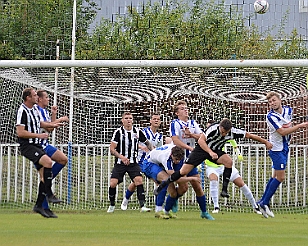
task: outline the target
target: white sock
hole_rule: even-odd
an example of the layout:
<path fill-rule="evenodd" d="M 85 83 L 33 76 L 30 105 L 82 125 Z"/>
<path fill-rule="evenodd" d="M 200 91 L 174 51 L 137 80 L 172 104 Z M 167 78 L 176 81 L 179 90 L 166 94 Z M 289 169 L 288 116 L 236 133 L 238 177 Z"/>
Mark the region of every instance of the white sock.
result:
<path fill-rule="evenodd" d="M 243 193 L 247 199 L 248 199 L 251 204 L 253 208 L 257 207 L 256 202 L 251 191 L 249 187 L 245 184 L 242 188 L 241 186 L 240 189 Z"/>
<path fill-rule="evenodd" d="M 159 212 L 163 210 L 162 206 L 155 206 L 155 212 Z"/>
<path fill-rule="evenodd" d="M 216 180 L 211 180 L 210 183 L 210 192 L 212 200 L 214 204 L 214 207 L 218 207 L 219 209 L 219 198 L 218 194 L 219 186 L 219 182 Z"/>

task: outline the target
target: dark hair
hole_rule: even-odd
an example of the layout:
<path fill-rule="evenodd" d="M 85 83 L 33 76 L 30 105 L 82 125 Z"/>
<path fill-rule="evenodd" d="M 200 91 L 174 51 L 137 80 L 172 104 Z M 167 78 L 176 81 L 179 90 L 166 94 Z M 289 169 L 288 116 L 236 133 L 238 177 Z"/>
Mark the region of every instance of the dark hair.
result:
<path fill-rule="evenodd" d="M 23 101 L 26 101 L 27 96 L 30 96 L 31 94 L 31 92 L 35 89 L 28 87 L 30 88 L 25 88 L 22 93 L 22 97 Z"/>
<path fill-rule="evenodd" d="M 182 160 L 184 158 L 184 154 L 185 154 L 183 149 L 181 147 L 175 146 L 171 149 L 171 155 L 175 158 L 179 160 Z"/>
<path fill-rule="evenodd" d="M 47 91 L 45 90 L 38 90 L 37 93 L 38 97 L 41 97 L 39 98 L 43 97 L 43 93 L 47 93 Z"/>
<path fill-rule="evenodd" d="M 219 126 L 220 125 L 222 127 L 227 131 L 229 131 L 232 127 L 232 123 L 229 119 L 225 118 L 220 122 Z"/>

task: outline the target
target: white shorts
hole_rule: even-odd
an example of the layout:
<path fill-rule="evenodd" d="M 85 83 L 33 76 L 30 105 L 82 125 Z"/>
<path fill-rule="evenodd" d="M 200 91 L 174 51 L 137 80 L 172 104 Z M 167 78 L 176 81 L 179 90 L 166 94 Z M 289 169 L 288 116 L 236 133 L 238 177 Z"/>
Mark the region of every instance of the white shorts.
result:
<path fill-rule="evenodd" d="M 219 180 L 220 175 L 222 175 L 224 171 L 224 166 L 222 165 L 218 167 L 214 167 L 206 166 L 206 174 L 209 179 L 210 174 L 215 174 L 218 178 Z M 239 177 L 240 177 L 239 171 L 233 166 L 232 167 L 232 171 L 230 179 L 231 182 L 232 180 L 232 182 Z"/>

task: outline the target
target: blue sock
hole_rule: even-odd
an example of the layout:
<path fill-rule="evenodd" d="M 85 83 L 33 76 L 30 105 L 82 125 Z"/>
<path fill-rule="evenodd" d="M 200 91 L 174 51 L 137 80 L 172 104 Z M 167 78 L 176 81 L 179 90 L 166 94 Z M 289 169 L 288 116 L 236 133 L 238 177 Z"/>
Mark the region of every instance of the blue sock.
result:
<path fill-rule="evenodd" d="M 196 199 L 202 212 L 206 212 L 207 211 L 206 208 L 206 199 L 204 194 L 203 196 L 199 197 L 197 195 Z"/>
<path fill-rule="evenodd" d="M 126 192 L 125 196 L 127 200 L 128 199 L 132 196 L 132 195 L 134 192 L 135 191 L 131 191 L 127 189 Z"/>
<path fill-rule="evenodd" d="M 59 163 L 55 162 L 52 167 L 53 179 L 57 176 L 62 169 L 63 169 L 64 165 L 63 165 Z M 46 196 L 42 204 L 42 207 L 45 209 L 49 209 L 48 203 L 46 199 Z"/>
<path fill-rule="evenodd" d="M 270 200 L 276 191 L 281 182 L 279 181 L 278 181 L 275 177 L 271 182 L 268 188 L 268 190 L 265 195 L 262 201 L 264 205 L 268 205 Z"/>
<path fill-rule="evenodd" d="M 266 194 L 268 191 L 270 184 L 273 180 L 272 176 L 268 181 L 264 192 L 262 198 L 261 197 L 260 201 L 263 201 L 265 196 L 266 196 Z"/>
<path fill-rule="evenodd" d="M 172 198 L 169 194 L 166 200 L 165 211 L 168 212 L 171 210 L 177 199 L 178 198 Z"/>
<path fill-rule="evenodd" d="M 59 163 L 55 162 L 52 167 L 53 178 L 55 178 L 63 168 L 65 166 Z"/>
<path fill-rule="evenodd" d="M 165 198 L 167 191 L 168 186 L 164 187 L 160 193 L 159 193 L 157 197 L 156 195 L 156 206 L 162 206 L 165 200 Z"/>

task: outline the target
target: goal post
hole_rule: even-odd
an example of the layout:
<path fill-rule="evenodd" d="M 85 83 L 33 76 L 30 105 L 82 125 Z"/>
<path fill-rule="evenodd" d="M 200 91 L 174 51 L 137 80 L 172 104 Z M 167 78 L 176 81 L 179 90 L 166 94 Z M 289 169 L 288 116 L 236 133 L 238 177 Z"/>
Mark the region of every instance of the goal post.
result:
<path fill-rule="evenodd" d="M 58 102 L 58 116 L 72 115 L 72 127 L 67 126 L 57 129 L 54 144 L 66 154 L 71 153 L 71 172 L 65 167 L 54 181 L 55 193 L 66 202 L 61 205 L 53 205 L 59 209 L 108 209 L 108 188 L 110 173 L 113 166 L 113 158 L 108 151 L 112 133 L 120 124 L 121 116 L 124 111 L 131 111 L 134 117 L 134 124 L 139 127 L 149 126 L 149 114 L 155 111 L 161 112 L 162 123 L 160 130 L 167 137 L 170 122 L 174 117 L 172 108 L 177 99 L 187 101 L 191 117 L 203 127 L 209 119 L 219 120 L 225 117 L 230 118 L 234 125 L 267 139 L 268 135 L 265 119 L 268 108 L 266 93 L 273 90 L 281 94 L 283 103 L 291 106 L 294 110 L 294 123 L 303 122 L 308 114 L 307 101 L 307 84 L 308 60 L 83 60 L 45 61 L 29 60 L 0 61 L 1 104 L 0 119 L 0 179 L 0 208 L 29 208 L 34 205 L 39 180 L 36 171 L 26 159 L 20 156 L 15 131 L 16 111 L 22 102 L 21 95 L 23 89 L 30 86 L 37 89 L 45 89 L 51 98 L 50 102 Z M 293 134 L 290 150 L 290 156 L 285 180 L 271 201 L 274 210 L 283 213 L 299 212 L 307 213 L 307 196 L 306 191 L 307 169 L 307 130 L 302 130 Z M 264 145 L 248 140 L 239 142 L 239 147 L 245 159 L 239 163 L 234 156 L 234 165 L 238 168 L 243 179 L 252 191 L 256 199 L 260 198 L 271 173 L 271 163 Z M 224 201 L 220 200 L 221 208 L 234 211 L 253 212 L 248 201 L 237 187 L 229 185 L 231 197 L 224 208 Z M 180 200 L 180 210 L 198 210 L 195 193 L 190 187 L 188 191 Z M 148 206 L 154 207 L 155 201 L 153 194 L 154 182 L 144 179 Z M 125 190 L 130 181 L 128 177 L 118 188 L 116 208 L 119 209 Z M 208 203 L 208 208 L 212 209 L 209 191 L 209 181 L 205 176 L 204 169 L 201 169 L 202 180 Z M 137 209 L 139 205 L 135 194 L 128 208 Z M 74 85 L 71 92 L 71 67 L 74 67 Z M 227 145 L 227 152 L 233 157 L 233 149 Z M 74 107 L 69 106 L 72 98 Z M 69 145 L 70 133 L 72 141 Z"/>

